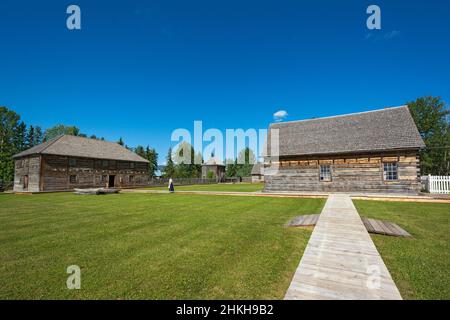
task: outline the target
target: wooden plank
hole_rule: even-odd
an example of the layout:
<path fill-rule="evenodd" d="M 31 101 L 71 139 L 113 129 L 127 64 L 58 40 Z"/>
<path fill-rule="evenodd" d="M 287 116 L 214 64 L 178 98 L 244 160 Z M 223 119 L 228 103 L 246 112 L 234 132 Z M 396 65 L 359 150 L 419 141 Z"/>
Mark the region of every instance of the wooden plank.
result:
<path fill-rule="evenodd" d="M 333 194 L 328 199 L 313 232 L 288 290 L 284 299 L 401 299 L 400 294 L 376 248 L 371 239 L 349 196 Z M 368 280 L 372 266 L 376 266 L 381 279 L 381 285 L 377 287 L 369 287 Z"/>
<path fill-rule="evenodd" d="M 388 227 L 393 230 L 395 230 L 395 234 L 394 232 L 392 235 L 408 237 L 412 237 L 411 234 L 410 234 L 399 226 L 397 224 L 389 222 L 387 222 L 385 223 L 390 226 Z"/>
<path fill-rule="evenodd" d="M 292 219 L 287 225 L 288 226 L 309 226 L 314 225 L 316 224 L 319 217 L 319 214 L 314 214 L 312 215 L 306 215 L 298 216 Z"/>
<path fill-rule="evenodd" d="M 369 220 L 370 219 L 363 218 L 362 220 L 368 232 L 374 232 L 375 230 L 373 226 L 371 224 Z"/>
<path fill-rule="evenodd" d="M 391 236 L 396 236 L 411 237 L 411 235 L 406 231 L 400 227 L 396 224 L 391 222 L 373 219 L 366 218 L 362 218 L 362 220 L 368 232 L 377 234 L 381 234 Z"/>

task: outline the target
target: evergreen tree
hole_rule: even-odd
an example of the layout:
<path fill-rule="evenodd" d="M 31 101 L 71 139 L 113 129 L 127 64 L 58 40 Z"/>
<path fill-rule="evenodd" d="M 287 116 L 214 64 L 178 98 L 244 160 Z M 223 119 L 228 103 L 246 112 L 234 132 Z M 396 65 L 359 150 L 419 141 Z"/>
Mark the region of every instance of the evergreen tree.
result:
<path fill-rule="evenodd" d="M 237 171 L 237 161 L 235 158 L 234 162 L 232 159 L 228 159 L 226 162 L 226 177 L 232 178 L 230 177 L 236 177 Z"/>
<path fill-rule="evenodd" d="M 35 130 L 33 126 L 31 124 L 28 130 L 26 141 L 26 146 L 27 148 L 31 148 L 31 147 L 35 146 Z"/>
<path fill-rule="evenodd" d="M 153 178 L 154 177 L 156 176 L 156 172 L 158 169 L 158 155 L 155 149 L 151 149 L 148 145 L 145 152 L 146 154 L 146 159 L 149 160 L 149 176 Z"/>
<path fill-rule="evenodd" d="M 172 159 L 172 148 L 169 148 L 168 153 L 166 159 L 166 165 L 164 169 L 163 176 L 167 178 L 171 178 L 174 177 L 175 169 L 174 163 Z"/>
<path fill-rule="evenodd" d="M 135 148 L 134 152 L 141 157 L 145 159 L 146 159 L 146 153 L 144 149 L 141 145 L 139 145 Z"/>
<path fill-rule="evenodd" d="M 241 177 L 247 177 L 251 176 L 251 171 L 253 167 L 253 166 L 256 162 L 256 158 L 253 152 L 250 148 L 247 147 L 239 153 L 238 158 L 236 164 L 236 176 Z"/>
<path fill-rule="evenodd" d="M 201 173 L 201 156 L 198 152 L 197 155 L 192 145 L 186 142 L 182 142 L 179 146 L 174 155 L 175 171 L 175 178 L 196 178 L 200 177 Z"/>
<path fill-rule="evenodd" d="M 121 136 L 117 142 L 119 145 L 124 146 L 125 145 L 123 140 Z"/>
<path fill-rule="evenodd" d="M 34 138 L 33 145 L 37 145 L 42 143 L 43 141 L 44 136 L 42 130 L 40 126 L 36 126 L 34 130 Z"/>
<path fill-rule="evenodd" d="M 27 149 L 27 128 L 24 122 L 20 121 L 16 129 L 16 131 L 14 135 L 14 147 L 17 153 L 25 150 Z"/>

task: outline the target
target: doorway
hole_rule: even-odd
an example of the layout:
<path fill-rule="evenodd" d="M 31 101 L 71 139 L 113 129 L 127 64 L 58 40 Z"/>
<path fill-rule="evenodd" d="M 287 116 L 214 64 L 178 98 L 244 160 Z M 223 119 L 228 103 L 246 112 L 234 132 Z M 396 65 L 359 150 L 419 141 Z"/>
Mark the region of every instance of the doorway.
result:
<path fill-rule="evenodd" d="M 26 176 L 23 176 L 23 190 L 28 190 L 29 179 L 28 175 L 24 175 Z"/>
<path fill-rule="evenodd" d="M 108 187 L 111 188 L 113 188 L 115 185 L 115 175 L 109 175 Z"/>

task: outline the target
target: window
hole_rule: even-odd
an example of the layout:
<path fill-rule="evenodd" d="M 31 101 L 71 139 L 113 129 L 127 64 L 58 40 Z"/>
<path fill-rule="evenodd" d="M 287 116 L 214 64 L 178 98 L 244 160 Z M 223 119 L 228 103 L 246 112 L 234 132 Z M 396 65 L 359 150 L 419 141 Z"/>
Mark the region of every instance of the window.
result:
<path fill-rule="evenodd" d="M 393 162 L 389 163 L 383 163 L 383 168 L 384 180 L 388 181 L 397 180 L 398 178 L 397 168 L 397 164 L 396 162 Z"/>
<path fill-rule="evenodd" d="M 69 179 L 70 183 L 76 183 L 77 181 L 77 176 L 75 175 L 70 175 L 70 178 Z"/>
<path fill-rule="evenodd" d="M 129 182 L 132 183 L 134 182 L 134 177 L 135 176 L 131 175 L 129 177 Z"/>
<path fill-rule="evenodd" d="M 107 175 L 102 175 L 101 177 L 101 181 L 102 183 L 106 182 L 107 178 Z"/>
<path fill-rule="evenodd" d="M 76 165 L 76 159 L 74 158 L 69 158 L 69 166 L 71 167 L 75 167 Z"/>
<path fill-rule="evenodd" d="M 134 162 L 130 162 L 130 169 L 134 169 L 135 167 L 135 163 Z"/>
<path fill-rule="evenodd" d="M 16 163 L 16 167 L 19 168 L 23 168 L 24 166 L 24 160 L 17 160 Z"/>
<path fill-rule="evenodd" d="M 330 165 L 320 165 L 320 181 L 331 181 L 331 169 Z"/>
<path fill-rule="evenodd" d="M 108 167 L 108 163 L 109 165 L 108 160 L 104 160 L 103 162 L 102 160 L 102 167 L 105 169 L 109 168 Z"/>

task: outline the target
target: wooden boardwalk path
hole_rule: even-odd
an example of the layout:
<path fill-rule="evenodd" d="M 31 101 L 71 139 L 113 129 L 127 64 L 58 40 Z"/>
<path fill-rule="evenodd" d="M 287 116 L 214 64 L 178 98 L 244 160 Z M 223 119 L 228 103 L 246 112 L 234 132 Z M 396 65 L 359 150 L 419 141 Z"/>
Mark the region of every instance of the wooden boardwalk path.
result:
<path fill-rule="evenodd" d="M 410 237 L 412 236 L 409 233 L 396 224 L 391 222 L 373 219 L 367 218 L 361 218 L 364 225 L 369 233 L 379 234 L 391 236 Z M 291 220 L 287 225 L 289 227 L 293 227 L 312 226 L 316 225 L 319 219 L 320 214 L 313 214 L 311 215 L 304 215 L 298 216 Z"/>
<path fill-rule="evenodd" d="M 400 294 L 387 269 L 358 214 L 349 196 L 340 194 L 331 194 L 328 199 L 316 225 L 285 297 L 289 300 L 306 299 L 401 299 Z"/>

